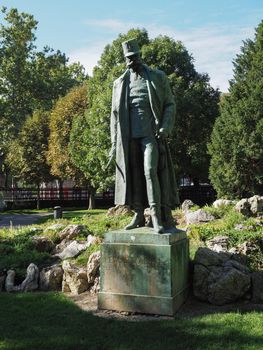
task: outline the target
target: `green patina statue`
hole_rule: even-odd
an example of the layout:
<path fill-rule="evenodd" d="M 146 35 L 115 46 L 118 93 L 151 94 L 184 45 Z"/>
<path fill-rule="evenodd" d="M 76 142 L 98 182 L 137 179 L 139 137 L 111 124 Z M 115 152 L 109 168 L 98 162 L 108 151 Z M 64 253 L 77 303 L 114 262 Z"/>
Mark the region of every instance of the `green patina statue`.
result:
<path fill-rule="evenodd" d="M 170 88 L 168 79 L 164 72 L 144 65 L 141 60 L 139 47 L 135 38 L 122 43 L 127 69 L 114 83 L 113 88 L 111 122 L 111 137 L 112 145 L 109 164 L 116 155 L 115 204 L 124 205 L 130 205 L 135 212 L 133 219 L 126 229 L 131 229 L 145 225 L 144 209 L 150 205 L 151 223 L 155 232 L 159 233 L 176 231 L 171 211 L 179 202 L 177 188 L 167 140 L 173 128 L 175 113 L 175 102 Z"/>

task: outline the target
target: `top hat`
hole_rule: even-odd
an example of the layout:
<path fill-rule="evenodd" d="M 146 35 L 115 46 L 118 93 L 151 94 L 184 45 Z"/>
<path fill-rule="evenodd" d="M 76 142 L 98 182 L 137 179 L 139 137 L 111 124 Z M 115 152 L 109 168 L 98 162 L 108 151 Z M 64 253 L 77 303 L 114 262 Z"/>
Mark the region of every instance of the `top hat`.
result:
<path fill-rule="evenodd" d="M 136 39 L 131 39 L 122 43 L 122 45 L 125 58 L 126 57 L 136 54 L 140 53 L 140 50 L 137 42 Z"/>

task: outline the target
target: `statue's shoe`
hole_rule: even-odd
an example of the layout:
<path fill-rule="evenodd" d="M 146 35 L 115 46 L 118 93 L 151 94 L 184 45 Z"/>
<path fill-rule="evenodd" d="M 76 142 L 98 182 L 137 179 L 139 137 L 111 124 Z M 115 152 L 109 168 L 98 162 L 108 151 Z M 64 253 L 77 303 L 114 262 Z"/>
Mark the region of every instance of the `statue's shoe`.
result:
<path fill-rule="evenodd" d="M 145 219 L 143 214 L 138 214 L 136 212 L 132 220 L 125 228 L 127 230 L 133 229 L 136 228 L 145 226 Z"/>
<path fill-rule="evenodd" d="M 157 233 L 164 233 L 164 228 L 160 222 L 159 221 L 158 217 L 154 215 L 152 215 L 152 220 L 153 228 L 156 234 Z"/>

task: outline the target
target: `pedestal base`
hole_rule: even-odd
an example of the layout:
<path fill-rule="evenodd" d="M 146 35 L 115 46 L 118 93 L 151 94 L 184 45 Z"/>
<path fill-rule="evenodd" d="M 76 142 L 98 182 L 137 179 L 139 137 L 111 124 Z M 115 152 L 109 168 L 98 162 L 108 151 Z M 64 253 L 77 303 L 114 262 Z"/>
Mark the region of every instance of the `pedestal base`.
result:
<path fill-rule="evenodd" d="M 100 286 L 100 292 L 98 295 L 98 305 L 99 309 L 107 309 L 111 310 L 136 312 L 165 315 L 173 315 L 184 301 L 187 295 L 188 283 L 188 261 L 189 253 L 188 242 L 185 232 L 180 230 L 176 233 L 155 234 L 152 229 L 146 228 L 139 228 L 127 231 L 123 230 L 110 232 L 105 235 L 105 240 L 101 247 L 101 264 L 100 271 L 101 275 Z"/>

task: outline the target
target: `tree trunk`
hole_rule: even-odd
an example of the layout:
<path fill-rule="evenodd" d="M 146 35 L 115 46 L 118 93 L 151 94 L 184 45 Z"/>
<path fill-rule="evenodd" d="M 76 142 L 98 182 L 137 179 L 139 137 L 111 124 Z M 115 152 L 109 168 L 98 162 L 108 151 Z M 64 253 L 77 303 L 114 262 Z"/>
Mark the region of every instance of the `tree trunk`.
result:
<path fill-rule="evenodd" d="M 58 178 L 59 186 L 59 200 L 63 200 L 64 195 L 63 194 L 63 180 L 59 179 Z"/>
<path fill-rule="evenodd" d="M 92 187 L 90 187 L 89 190 L 89 203 L 88 210 L 95 209 L 95 199 L 96 189 Z"/>
<path fill-rule="evenodd" d="M 41 209 L 40 208 L 40 184 L 38 184 L 37 187 L 37 210 Z"/>

